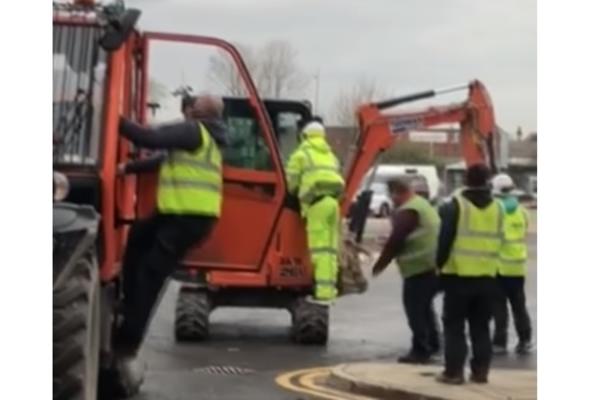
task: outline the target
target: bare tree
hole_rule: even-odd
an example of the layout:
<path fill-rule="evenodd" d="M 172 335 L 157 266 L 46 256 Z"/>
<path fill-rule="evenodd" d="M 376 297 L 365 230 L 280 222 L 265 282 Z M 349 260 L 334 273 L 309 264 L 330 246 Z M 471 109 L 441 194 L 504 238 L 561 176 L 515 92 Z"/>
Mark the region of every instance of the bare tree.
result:
<path fill-rule="evenodd" d="M 256 50 L 250 47 L 239 44 L 235 45 L 241 54 L 259 92 L 263 96 L 268 97 L 279 98 L 296 94 L 304 88 L 308 81 L 306 74 L 298 67 L 296 60 L 297 53 L 289 43 L 284 41 L 271 41 L 264 46 Z M 237 67 L 229 54 L 221 51 L 209 59 L 209 78 L 214 82 L 223 86 L 226 93 L 235 96 L 246 96 L 247 92 Z"/>
<path fill-rule="evenodd" d="M 357 123 L 355 113 L 359 105 L 384 97 L 383 91 L 378 86 L 374 80 L 363 77 L 356 82 L 352 87 L 341 90 L 333 101 L 332 116 L 334 121 L 341 125 L 348 126 L 356 126 Z"/>
<path fill-rule="evenodd" d="M 276 98 L 280 98 L 285 95 L 289 96 L 297 93 L 307 85 L 308 81 L 308 77 L 298 66 L 296 61 L 297 53 L 289 42 L 281 41 L 271 41 L 261 48 L 259 52 L 257 70 L 255 75 L 255 79 L 261 95 Z"/>
<path fill-rule="evenodd" d="M 234 96 L 246 96 L 247 92 L 239 71 L 233 59 L 230 54 L 223 50 L 218 50 L 218 52 L 209 58 L 208 77 L 215 83 L 223 86 L 225 93 Z M 254 75 L 256 68 L 256 64 L 254 61 L 254 55 L 252 49 L 236 43 L 236 47 L 242 56 L 247 67 L 251 75 Z"/>

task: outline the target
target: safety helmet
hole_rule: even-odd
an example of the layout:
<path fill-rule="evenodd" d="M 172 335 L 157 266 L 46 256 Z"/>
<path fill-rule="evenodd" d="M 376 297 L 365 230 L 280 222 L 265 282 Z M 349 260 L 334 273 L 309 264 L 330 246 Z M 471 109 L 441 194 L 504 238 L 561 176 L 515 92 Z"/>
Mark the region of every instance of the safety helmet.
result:
<path fill-rule="evenodd" d="M 321 123 L 314 121 L 305 125 L 301 133 L 303 138 L 323 137 L 324 139 L 325 135 L 325 127 Z"/>
<path fill-rule="evenodd" d="M 511 177 L 507 174 L 502 173 L 495 176 L 492 180 L 492 189 L 494 194 L 496 195 L 509 194 L 514 190 L 515 186 L 513 181 Z"/>

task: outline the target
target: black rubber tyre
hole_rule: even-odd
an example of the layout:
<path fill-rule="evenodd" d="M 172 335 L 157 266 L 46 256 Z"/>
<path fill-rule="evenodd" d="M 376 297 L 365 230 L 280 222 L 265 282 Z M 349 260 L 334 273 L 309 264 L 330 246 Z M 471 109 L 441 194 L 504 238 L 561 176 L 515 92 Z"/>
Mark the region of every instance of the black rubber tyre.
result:
<path fill-rule="evenodd" d="M 291 308 L 292 320 L 292 340 L 301 344 L 320 345 L 324 345 L 328 342 L 329 320 L 329 306 L 310 303 L 303 299 L 298 299 Z"/>
<path fill-rule="evenodd" d="M 209 318 L 212 308 L 209 294 L 206 291 L 192 288 L 181 287 L 177 299 L 175 315 L 175 337 L 177 341 L 203 341 L 208 339 L 209 335 Z"/>
<path fill-rule="evenodd" d="M 88 253 L 78 260 L 73 272 L 61 286 L 53 291 L 53 400 L 96 400 L 97 396 L 100 340 L 100 283 L 95 255 Z"/>

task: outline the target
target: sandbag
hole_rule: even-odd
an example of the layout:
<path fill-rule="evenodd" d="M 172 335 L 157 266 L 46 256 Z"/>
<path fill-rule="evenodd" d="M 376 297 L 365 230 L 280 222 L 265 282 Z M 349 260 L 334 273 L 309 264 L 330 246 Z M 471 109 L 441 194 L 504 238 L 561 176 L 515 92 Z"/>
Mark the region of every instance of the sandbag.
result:
<path fill-rule="evenodd" d="M 358 244 L 349 235 L 345 234 L 340 244 L 338 255 L 338 280 L 337 284 L 338 290 L 338 296 L 364 293 L 368 287 L 368 283 L 362 271 L 360 255 L 363 254 L 371 258 L 370 253 L 363 247 Z"/>

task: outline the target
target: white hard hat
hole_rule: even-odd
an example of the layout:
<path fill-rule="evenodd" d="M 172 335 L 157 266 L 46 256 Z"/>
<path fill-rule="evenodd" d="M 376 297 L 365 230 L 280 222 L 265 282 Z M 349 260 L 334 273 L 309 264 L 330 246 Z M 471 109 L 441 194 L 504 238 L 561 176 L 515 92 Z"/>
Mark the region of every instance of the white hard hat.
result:
<path fill-rule="evenodd" d="M 321 123 L 312 121 L 314 122 L 312 122 L 308 123 L 302 130 L 302 134 L 306 136 L 307 137 L 325 137 L 325 128 Z"/>
<path fill-rule="evenodd" d="M 495 176 L 492 180 L 492 187 L 494 194 L 498 195 L 503 194 L 507 194 L 511 192 L 515 187 L 514 183 L 511 177 L 507 174 L 502 173 Z"/>

